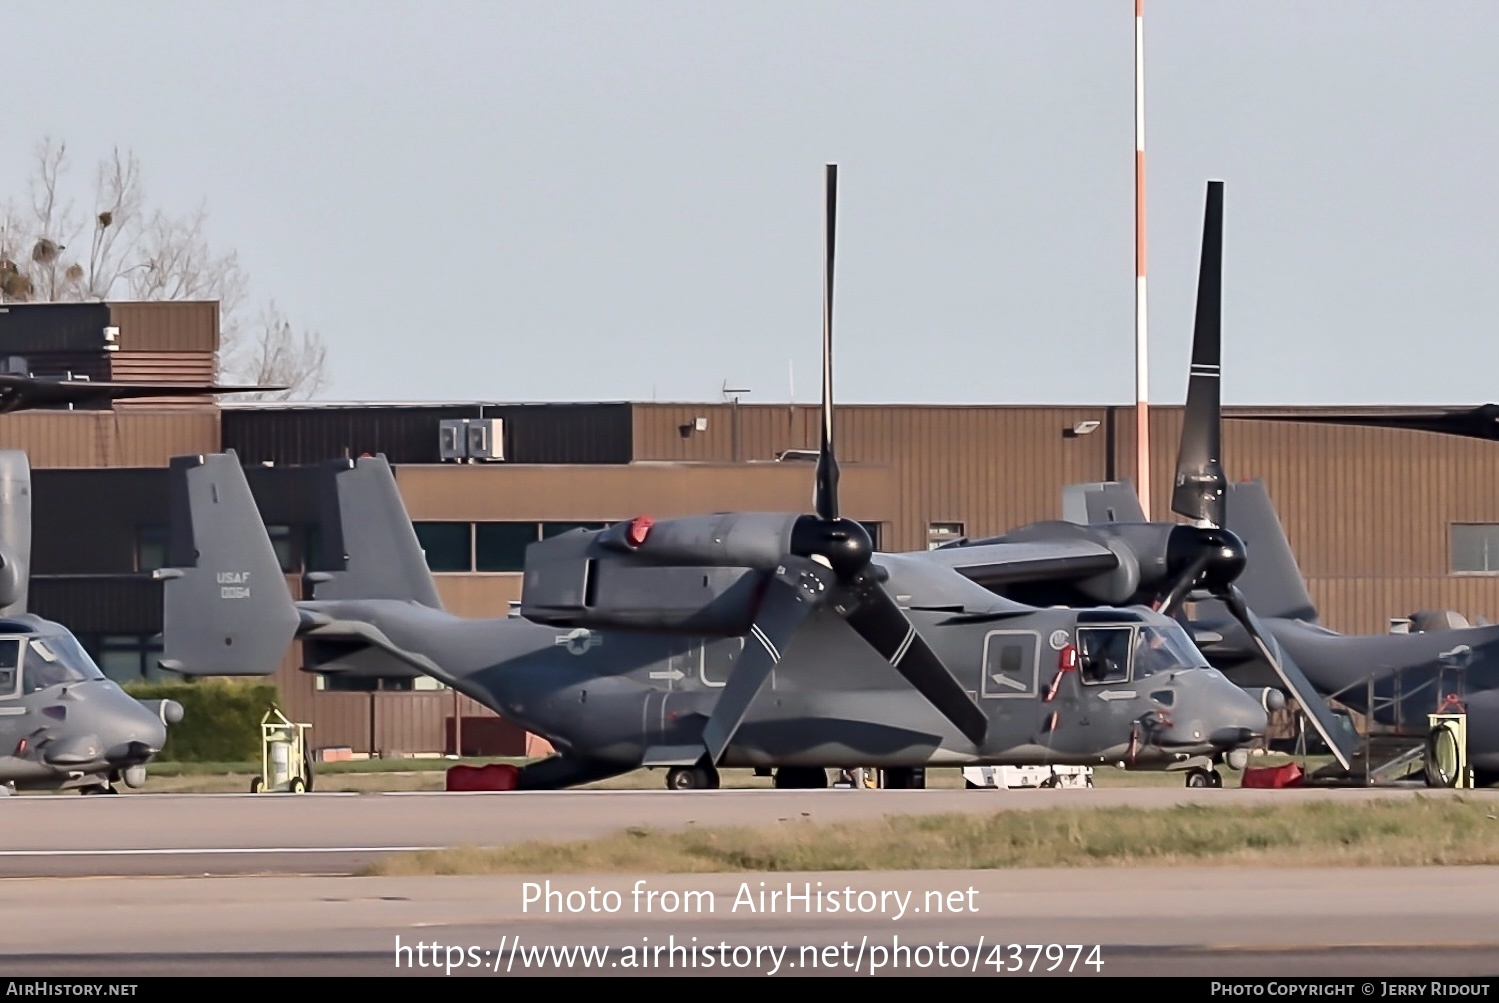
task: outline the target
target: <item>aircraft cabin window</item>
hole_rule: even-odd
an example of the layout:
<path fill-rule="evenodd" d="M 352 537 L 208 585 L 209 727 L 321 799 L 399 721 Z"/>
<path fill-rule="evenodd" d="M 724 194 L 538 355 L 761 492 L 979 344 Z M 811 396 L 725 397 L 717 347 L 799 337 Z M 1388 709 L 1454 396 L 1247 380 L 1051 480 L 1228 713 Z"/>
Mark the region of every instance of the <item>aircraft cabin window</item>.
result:
<path fill-rule="evenodd" d="M 1112 627 L 1080 628 L 1077 632 L 1079 643 L 1079 668 L 1084 684 L 1110 684 L 1126 682 L 1130 677 L 1130 659 L 1134 630 L 1126 626 Z"/>
<path fill-rule="evenodd" d="M 19 694 L 19 667 L 21 643 L 18 639 L 11 638 L 0 640 L 0 699 L 13 698 Z"/>

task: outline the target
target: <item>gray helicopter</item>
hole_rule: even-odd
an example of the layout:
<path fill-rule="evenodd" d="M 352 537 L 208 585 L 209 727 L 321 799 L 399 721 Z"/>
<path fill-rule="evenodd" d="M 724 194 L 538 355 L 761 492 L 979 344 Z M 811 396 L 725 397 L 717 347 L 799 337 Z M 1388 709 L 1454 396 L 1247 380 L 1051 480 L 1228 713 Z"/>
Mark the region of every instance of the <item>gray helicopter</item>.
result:
<path fill-rule="evenodd" d="M 444 612 L 385 458 L 334 461 L 334 571 L 309 574 L 314 598 L 293 603 L 238 459 L 231 453 L 173 458 L 169 567 L 164 570 L 164 668 L 196 675 L 265 675 L 275 670 L 292 639 L 301 638 L 310 672 L 372 672 L 382 662 L 432 676 L 551 742 L 560 755 L 522 768 L 518 788 L 555 790 L 644 768 L 667 767 L 670 789 L 717 788 L 721 767 L 753 767 L 784 788 L 826 787 L 828 768 L 880 768 L 888 787 L 922 786 L 927 766 L 1123 763 L 1155 770 L 1245 747 L 1266 731 L 1266 707 L 1207 663 L 1178 622 L 1145 608 L 1038 609 L 1000 598 L 963 574 L 962 564 L 1025 563 L 1035 549 L 1025 545 L 956 553 L 875 554 L 864 528 L 839 516 L 832 433 L 831 296 L 836 167 L 828 167 L 828 300 L 824 336 L 823 438 L 816 476 L 816 515 L 736 513 L 652 522 L 642 517 L 597 531 L 575 530 L 529 547 L 519 615 L 473 621 Z M 1231 554 L 1211 567 L 1228 575 L 1238 571 Z"/>
<path fill-rule="evenodd" d="M 174 700 L 137 701 L 105 676 L 66 626 L 27 613 L 31 541 L 31 486 L 29 460 L 23 451 L 4 450 L 0 452 L 0 795 L 29 791 L 79 790 L 83 794 L 116 793 L 119 782 L 136 789 L 145 782 L 148 763 L 164 748 L 168 726 L 181 722 L 184 709 Z M 97 403 L 106 400 L 214 394 L 277 388 L 118 383 L 48 379 L 32 376 L 25 358 L 11 357 L 0 363 L 0 413 Z"/>

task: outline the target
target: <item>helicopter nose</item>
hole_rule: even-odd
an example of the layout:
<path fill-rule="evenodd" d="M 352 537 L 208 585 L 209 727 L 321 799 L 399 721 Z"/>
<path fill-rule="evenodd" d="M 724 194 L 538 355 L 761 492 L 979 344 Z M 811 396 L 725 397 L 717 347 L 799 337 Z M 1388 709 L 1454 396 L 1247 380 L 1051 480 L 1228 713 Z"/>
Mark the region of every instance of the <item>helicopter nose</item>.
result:
<path fill-rule="evenodd" d="M 1171 724 L 1162 731 L 1162 744 L 1189 746 L 1206 744 L 1223 748 L 1243 746 L 1266 733 L 1269 721 L 1267 712 L 1256 699 L 1214 670 L 1202 670 L 1183 674 L 1178 679 L 1178 712 L 1170 716 Z"/>
<path fill-rule="evenodd" d="M 143 762 L 160 753 L 166 743 L 167 727 L 161 715 L 133 699 L 114 710 L 113 719 L 108 730 L 111 740 L 108 744 L 106 758 L 113 762 Z"/>
<path fill-rule="evenodd" d="M 1260 701 L 1246 691 L 1225 681 L 1222 690 L 1222 713 L 1219 720 L 1223 723 L 1208 736 L 1211 744 L 1223 747 L 1235 747 L 1244 745 L 1265 734 L 1268 730 L 1269 718 L 1267 711 Z"/>

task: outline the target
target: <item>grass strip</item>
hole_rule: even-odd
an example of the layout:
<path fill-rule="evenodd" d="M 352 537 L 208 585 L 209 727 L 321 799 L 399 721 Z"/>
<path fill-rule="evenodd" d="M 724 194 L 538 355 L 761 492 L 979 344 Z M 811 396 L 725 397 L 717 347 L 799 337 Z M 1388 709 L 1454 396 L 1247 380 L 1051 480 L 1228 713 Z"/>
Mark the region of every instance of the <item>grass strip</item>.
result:
<path fill-rule="evenodd" d="M 1161 808 L 1061 808 L 974 814 L 893 816 L 877 820 L 828 824 L 794 821 L 776 827 L 663 831 L 635 828 L 605 838 L 568 842 L 532 842 L 497 848 L 469 847 L 391 856 L 373 864 L 362 873 L 383 876 L 596 873 L 684 873 L 992 869 L 1001 868 L 1202 865 L 1323 866 L 1499 865 L 1499 803 L 1457 795 L 1415 794 L 1409 799 L 1339 804 L 1335 801 L 1259 806 L 1184 805 Z"/>

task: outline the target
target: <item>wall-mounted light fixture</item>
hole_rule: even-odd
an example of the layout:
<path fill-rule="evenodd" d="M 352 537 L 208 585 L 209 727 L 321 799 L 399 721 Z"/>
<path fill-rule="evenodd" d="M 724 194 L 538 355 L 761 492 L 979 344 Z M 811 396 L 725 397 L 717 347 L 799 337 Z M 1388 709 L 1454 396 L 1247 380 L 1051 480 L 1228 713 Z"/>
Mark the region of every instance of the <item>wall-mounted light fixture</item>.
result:
<path fill-rule="evenodd" d="M 1078 422 L 1063 431 L 1063 436 L 1067 438 L 1074 438 L 1089 434 L 1099 428 L 1101 423 L 1095 420 Z"/>

